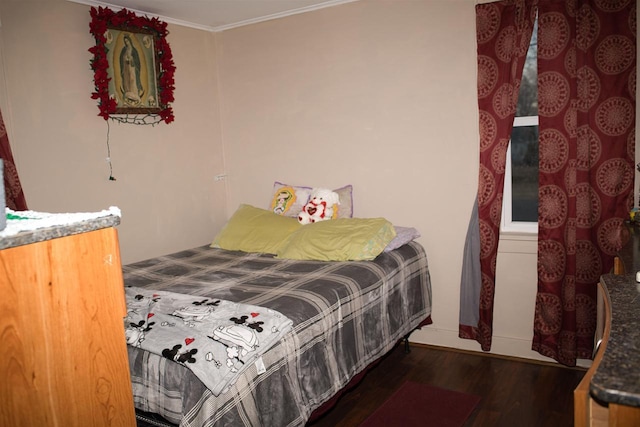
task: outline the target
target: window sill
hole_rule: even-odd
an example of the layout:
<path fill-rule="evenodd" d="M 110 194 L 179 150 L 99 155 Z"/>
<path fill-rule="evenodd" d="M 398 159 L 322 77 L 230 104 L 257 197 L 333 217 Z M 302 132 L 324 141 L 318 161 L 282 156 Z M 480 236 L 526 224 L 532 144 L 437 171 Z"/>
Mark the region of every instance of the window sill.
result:
<path fill-rule="evenodd" d="M 538 232 L 510 231 L 500 231 L 500 240 L 525 241 L 537 241 L 538 237 Z"/>
<path fill-rule="evenodd" d="M 512 231 L 508 232 L 501 232 L 498 252 L 503 253 L 531 254 L 536 255 L 537 253 L 537 247 L 538 237 L 537 233 L 525 232 L 515 232 Z"/>

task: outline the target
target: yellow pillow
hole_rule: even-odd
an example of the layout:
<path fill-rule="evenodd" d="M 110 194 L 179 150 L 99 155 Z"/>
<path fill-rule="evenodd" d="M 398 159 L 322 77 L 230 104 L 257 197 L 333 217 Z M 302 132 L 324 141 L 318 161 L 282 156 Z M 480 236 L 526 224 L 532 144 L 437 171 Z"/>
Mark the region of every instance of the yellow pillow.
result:
<path fill-rule="evenodd" d="M 384 218 L 339 218 L 334 220 L 322 221 L 302 226 L 298 230 L 291 234 L 289 238 L 276 253 L 278 258 L 302 260 L 337 261 L 362 260 L 371 260 L 378 256 L 395 236 L 394 226 Z"/>
<path fill-rule="evenodd" d="M 247 252 L 251 252 L 275 254 L 288 236 L 302 226 L 296 219 L 275 214 L 269 211 L 248 205 L 242 204 L 215 238 L 210 247 Z"/>

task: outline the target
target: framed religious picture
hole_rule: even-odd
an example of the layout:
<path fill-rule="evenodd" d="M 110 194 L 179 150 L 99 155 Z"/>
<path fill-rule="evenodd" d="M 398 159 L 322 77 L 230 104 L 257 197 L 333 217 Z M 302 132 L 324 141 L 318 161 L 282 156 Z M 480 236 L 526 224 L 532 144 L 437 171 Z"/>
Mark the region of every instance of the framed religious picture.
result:
<path fill-rule="evenodd" d="M 174 81 L 173 76 L 175 70 L 169 45 L 166 40 L 166 24 L 155 18 L 140 17 L 125 9 L 115 12 L 107 8 L 91 8 L 92 21 L 89 27 L 97 43 L 90 50 L 94 55 L 91 65 L 94 72 L 95 90 L 91 97 L 98 100 L 100 114 L 105 120 L 115 115 L 157 115 L 160 121 L 171 122 L 174 118 L 170 104 L 173 100 Z"/>
<path fill-rule="evenodd" d="M 107 50 L 109 85 L 109 96 L 116 100 L 116 113 L 156 113 L 160 111 L 158 103 L 158 85 L 159 69 L 156 58 L 154 34 L 150 33 L 114 28 L 108 28 L 106 34 L 106 44 Z"/>

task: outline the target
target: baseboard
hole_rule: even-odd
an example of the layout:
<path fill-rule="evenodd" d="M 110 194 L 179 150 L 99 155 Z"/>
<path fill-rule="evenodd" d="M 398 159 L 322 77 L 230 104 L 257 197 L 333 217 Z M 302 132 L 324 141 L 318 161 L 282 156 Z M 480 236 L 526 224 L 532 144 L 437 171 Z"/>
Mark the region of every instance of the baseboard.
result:
<path fill-rule="evenodd" d="M 483 352 L 480 347 L 479 343 L 473 340 L 462 339 L 458 337 L 458 331 L 454 331 L 436 328 L 429 326 L 416 331 L 410 335 L 410 343 L 416 343 L 451 348 L 475 352 L 540 361 L 555 364 L 559 363 L 553 359 L 542 355 L 535 351 L 531 350 L 531 341 L 509 337 L 493 336 L 492 343 L 492 348 L 490 352 Z M 587 368 L 591 366 L 592 360 L 578 359 L 577 366 Z"/>

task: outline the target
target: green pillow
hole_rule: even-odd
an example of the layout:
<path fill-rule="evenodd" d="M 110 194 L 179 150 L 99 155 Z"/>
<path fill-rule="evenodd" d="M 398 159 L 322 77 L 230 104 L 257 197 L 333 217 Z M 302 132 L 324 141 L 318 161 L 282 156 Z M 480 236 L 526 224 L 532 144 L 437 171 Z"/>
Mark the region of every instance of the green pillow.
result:
<path fill-rule="evenodd" d="M 395 236 L 394 226 L 384 218 L 339 218 L 334 220 L 322 221 L 305 225 L 293 233 L 277 252 L 277 258 L 304 260 L 335 261 L 364 260 L 371 260 L 378 256 Z"/>
<path fill-rule="evenodd" d="M 243 204 L 236 211 L 213 241 L 211 247 L 247 252 L 251 252 L 275 254 L 288 236 L 302 226 L 295 218 L 282 216 L 266 210 Z"/>

